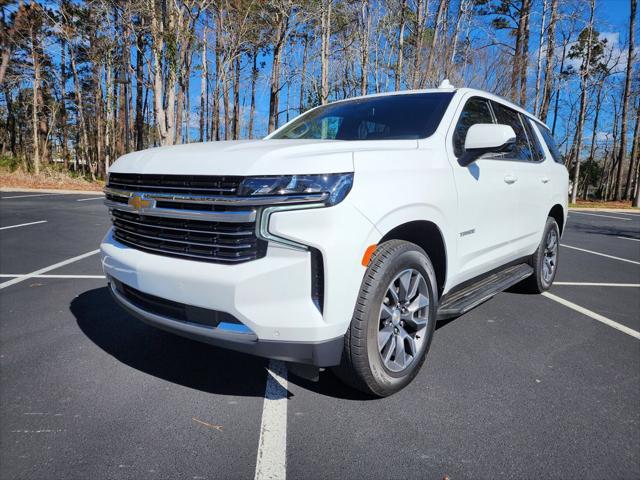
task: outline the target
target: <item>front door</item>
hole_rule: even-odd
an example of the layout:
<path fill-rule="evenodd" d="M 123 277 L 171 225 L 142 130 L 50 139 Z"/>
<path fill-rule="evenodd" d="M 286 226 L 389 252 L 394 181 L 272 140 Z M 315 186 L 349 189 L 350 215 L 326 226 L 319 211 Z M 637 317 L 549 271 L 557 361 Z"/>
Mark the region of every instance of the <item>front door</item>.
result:
<path fill-rule="evenodd" d="M 511 243 L 517 234 L 519 194 L 512 163 L 498 158 L 490 158 L 482 157 L 466 167 L 459 166 L 457 159 L 464 153 L 464 144 L 468 129 L 475 123 L 496 123 L 488 100 L 480 97 L 471 97 L 463 101 L 453 128 L 448 132 L 447 149 L 456 184 L 458 201 L 458 210 L 456 230 L 458 235 L 457 250 L 458 276 L 456 283 L 461 282 L 504 264 L 513 259 Z"/>

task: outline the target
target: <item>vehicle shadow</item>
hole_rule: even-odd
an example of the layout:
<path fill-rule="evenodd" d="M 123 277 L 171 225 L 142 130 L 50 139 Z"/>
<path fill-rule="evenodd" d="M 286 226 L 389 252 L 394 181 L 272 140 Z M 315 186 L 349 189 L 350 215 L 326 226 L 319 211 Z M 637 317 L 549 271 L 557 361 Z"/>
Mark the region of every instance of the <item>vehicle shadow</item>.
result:
<path fill-rule="evenodd" d="M 209 393 L 238 396 L 264 396 L 267 360 L 213 347 L 209 345 L 171 334 L 150 326 L 130 315 L 113 300 L 107 286 L 83 292 L 71 302 L 70 309 L 83 333 L 97 346 L 121 362 L 137 370 L 173 383 Z"/>
<path fill-rule="evenodd" d="M 268 360 L 250 355 L 219 348 L 172 334 L 148 325 L 130 315 L 113 300 L 107 286 L 83 292 L 71 302 L 70 309 L 80 329 L 94 344 L 119 361 L 137 370 L 175 384 L 214 394 L 237 396 L 264 396 Z M 371 398 L 342 384 L 330 371 L 326 370 L 320 374 L 319 380 L 314 382 L 289 373 L 288 381 L 322 395 L 351 400 L 366 400 Z M 289 391 L 289 397 L 294 395 Z"/>

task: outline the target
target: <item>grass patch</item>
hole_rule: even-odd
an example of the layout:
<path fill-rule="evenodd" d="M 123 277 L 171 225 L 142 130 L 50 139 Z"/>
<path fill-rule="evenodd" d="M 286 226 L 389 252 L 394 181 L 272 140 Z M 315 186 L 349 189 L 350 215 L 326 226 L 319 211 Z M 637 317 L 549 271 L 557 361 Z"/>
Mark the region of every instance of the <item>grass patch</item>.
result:
<path fill-rule="evenodd" d="M 633 208 L 631 201 L 600 201 L 596 200 L 590 201 L 583 200 L 579 200 L 575 203 L 570 203 L 569 206 L 571 208 L 592 208 L 596 209 L 600 208 L 623 209 L 629 209 Z"/>

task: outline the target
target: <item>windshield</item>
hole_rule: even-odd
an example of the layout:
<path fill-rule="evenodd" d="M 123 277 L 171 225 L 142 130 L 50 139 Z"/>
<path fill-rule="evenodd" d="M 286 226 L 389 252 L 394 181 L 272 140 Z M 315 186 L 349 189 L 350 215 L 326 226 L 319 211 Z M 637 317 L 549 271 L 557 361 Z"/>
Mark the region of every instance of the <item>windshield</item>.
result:
<path fill-rule="evenodd" d="M 368 140 L 413 139 L 426 138 L 434 133 L 453 95 L 452 91 L 451 92 L 417 93 L 364 98 L 330 104 L 310 111 L 297 118 L 289 125 L 273 136 L 272 139 L 318 139 L 341 140 Z"/>

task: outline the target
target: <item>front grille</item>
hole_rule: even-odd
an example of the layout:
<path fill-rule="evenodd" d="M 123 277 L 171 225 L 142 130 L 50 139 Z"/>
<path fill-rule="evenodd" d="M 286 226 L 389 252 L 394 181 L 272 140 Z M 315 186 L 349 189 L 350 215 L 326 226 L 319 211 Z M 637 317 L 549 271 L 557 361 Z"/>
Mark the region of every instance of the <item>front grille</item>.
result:
<path fill-rule="evenodd" d="M 237 263 L 256 259 L 265 255 L 266 244 L 255 236 L 255 223 L 231 223 L 176 219 L 142 215 L 113 209 L 112 214 L 115 236 L 121 243 L 153 253 L 223 263 Z"/>
<path fill-rule="evenodd" d="M 110 173 L 108 186 L 115 189 L 130 191 L 139 191 L 161 193 L 187 193 L 205 195 L 235 195 L 242 177 L 234 176 L 210 176 L 188 175 L 161 175 L 139 174 Z"/>
<path fill-rule="evenodd" d="M 106 193 L 107 203 L 111 209 L 115 238 L 125 245 L 150 253 L 216 263 L 235 264 L 257 259 L 266 255 L 267 243 L 256 236 L 255 209 L 233 205 L 233 198 L 242 177 L 229 177 L 123 174 L 111 173 Z M 129 195 L 139 195 L 143 197 L 170 194 L 193 195 L 196 201 L 184 201 L 170 196 L 152 201 L 152 207 L 139 210 L 129 206 Z M 225 196 L 232 201 L 222 205 L 205 201 L 210 198 Z"/>

